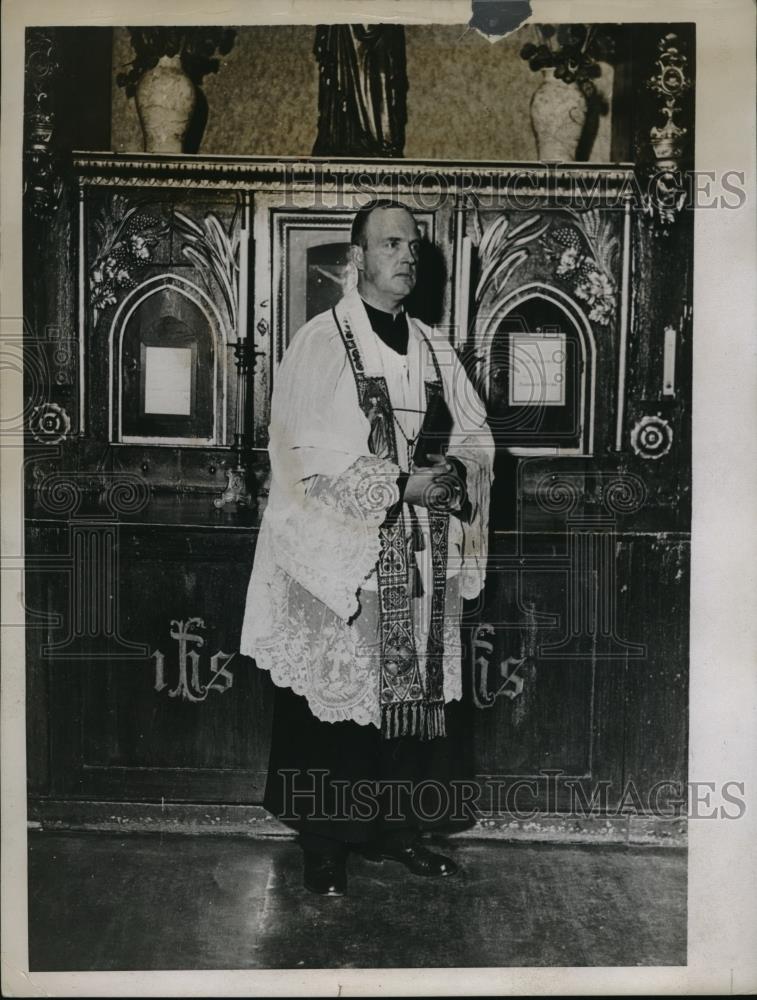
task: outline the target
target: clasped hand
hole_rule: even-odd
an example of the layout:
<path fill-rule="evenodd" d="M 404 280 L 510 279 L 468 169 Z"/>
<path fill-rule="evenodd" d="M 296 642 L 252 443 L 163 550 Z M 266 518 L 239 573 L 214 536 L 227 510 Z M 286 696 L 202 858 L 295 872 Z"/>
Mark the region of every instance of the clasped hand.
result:
<path fill-rule="evenodd" d="M 464 486 L 454 466 L 441 455 L 428 455 L 431 465 L 419 467 L 412 465 L 405 488 L 403 499 L 405 503 L 426 507 L 433 510 L 458 511 L 462 505 L 465 493 Z"/>

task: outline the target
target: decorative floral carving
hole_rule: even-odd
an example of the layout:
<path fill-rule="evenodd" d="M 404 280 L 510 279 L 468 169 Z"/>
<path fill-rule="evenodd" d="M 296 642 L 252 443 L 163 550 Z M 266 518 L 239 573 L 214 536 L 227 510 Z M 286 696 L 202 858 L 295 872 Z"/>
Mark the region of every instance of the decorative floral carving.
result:
<path fill-rule="evenodd" d="M 25 203 L 37 219 L 43 221 L 49 220 L 59 204 L 63 186 L 59 173 L 58 155 L 55 148 L 55 112 L 53 96 L 60 67 L 55 52 L 55 28 L 29 28 L 27 34 L 25 134 L 24 149 L 24 187 Z"/>
<path fill-rule="evenodd" d="M 665 419 L 659 416 L 648 415 L 638 420 L 631 433 L 631 445 L 635 453 L 645 459 L 657 460 L 669 452 L 672 446 L 673 434 L 671 426 Z"/>
<path fill-rule="evenodd" d="M 237 330 L 237 287 L 239 268 L 239 252 L 240 234 L 236 212 L 227 233 L 216 214 L 209 212 L 205 215 L 202 226 L 181 212 L 174 211 L 176 230 L 187 241 L 182 248 L 182 255 L 195 264 L 206 281 L 208 273 L 213 275 L 222 293 L 229 317 L 231 330 Z"/>
<path fill-rule="evenodd" d="M 573 221 L 571 225 L 559 225 L 548 234 L 559 249 L 547 250 L 549 256 L 557 260 L 555 273 L 572 283 L 574 295 L 586 303 L 590 321 L 607 326 L 615 315 L 617 291 L 612 275 L 619 248 L 619 242 L 609 221 L 603 217 L 597 209 L 581 212 L 568 209 Z"/>
<path fill-rule="evenodd" d="M 477 343 L 486 343 L 491 327 L 498 322 L 497 301 L 502 297 L 502 292 L 513 273 L 529 256 L 527 245 L 539 239 L 549 229 L 549 221 L 545 222 L 540 215 L 530 216 L 514 225 L 512 220 L 506 213 L 497 217 L 482 233 L 479 216 L 475 216 L 480 234 L 478 250 L 481 270 L 475 293 L 476 313 L 482 326 L 477 333 Z"/>
<path fill-rule="evenodd" d="M 691 86 L 691 82 L 686 75 L 688 60 L 679 47 L 679 38 L 673 33 L 668 33 L 658 42 L 659 56 L 655 63 L 657 70 L 647 82 L 647 86 L 662 98 L 663 102 L 660 111 L 665 120 L 662 127 L 653 126 L 650 131 L 650 139 L 658 165 L 661 169 L 676 170 L 682 153 L 682 141 L 689 130 L 677 125 L 673 119 L 681 109 L 677 101 Z"/>
<path fill-rule="evenodd" d="M 66 438 L 71 428 L 71 420 L 65 409 L 58 404 L 51 402 L 47 402 L 34 407 L 30 419 L 30 430 L 34 439 L 40 443 L 47 444 L 57 444 Z"/>
<path fill-rule="evenodd" d="M 615 306 L 615 292 L 614 285 L 605 273 L 600 271 L 595 268 L 589 267 L 586 277 L 576 284 L 575 289 L 576 295 L 587 302 L 590 307 L 589 315 L 590 319 L 603 325 L 607 325 L 612 317 Z"/>
<path fill-rule="evenodd" d="M 90 269 L 90 302 L 93 308 L 93 321 L 96 326 L 101 312 L 116 303 L 120 293 L 135 287 L 137 283 L 135 275 L 152 260 L 152 251 L 155 245 L 168 231 L 168 226 L 159 216 L 141 211 L 138 205 L 130 205 L 128 199 L 119 194 L 113 194 L 108 208 L 104 208 L 93 224 L 99 239 L 98 251 Z"/>
<path fill-rule="evenodd" d="M 659 96 L 662 102 L 659 111 L 664 120 L 662 126 L 654 126 L 650 129 L 649 136 L 654 159 L 653 166 L 654 175 L 649 193 L 643 199 L 645 212 L 657 223 L 656 236 L 659 230 L 666 235 L 670 224 L 674 222 L 687 200 L 682 176 L 679 169 L 688 129 L 678 124 L 674 118 L 683 110 L 679 99 L 692 87 L 691 79 L 687 75 L 688 57 L 682 52 L 680 40 L 675 33 L 667 33 L 658 43 L 659 56 L 656 62 L 656 72 L 647 80 L 647 87 Z"/>

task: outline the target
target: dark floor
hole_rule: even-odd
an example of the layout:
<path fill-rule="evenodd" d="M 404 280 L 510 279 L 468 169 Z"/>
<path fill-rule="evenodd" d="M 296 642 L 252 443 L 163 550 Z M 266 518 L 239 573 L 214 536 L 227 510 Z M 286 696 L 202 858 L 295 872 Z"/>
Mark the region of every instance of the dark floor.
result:
<path fill-rule="evenodd" d="M 671 849 L 561 846 L 464 840 L 453 841 L 445 847 L 464 867 L 462 874 L 444 881 L 413 877 L 395 863 L 374 864 L 351 856 L 349 895 L 340 899 L 321 899 L 302 890 L 300 850 L 294 842 L 197 836 L 83 834 L 34 832 L 29 835 L 29 919 L 31 971 L 290 968 L 576 966 L 682 965 L 686 963 L 686 853 Z"/>

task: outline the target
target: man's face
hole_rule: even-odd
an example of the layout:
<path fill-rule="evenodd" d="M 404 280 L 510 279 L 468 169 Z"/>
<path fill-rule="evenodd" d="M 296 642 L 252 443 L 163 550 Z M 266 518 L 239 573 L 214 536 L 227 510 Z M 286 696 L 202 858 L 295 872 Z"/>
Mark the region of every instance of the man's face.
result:
<path fill-rule="evenodd" d="M 389 310 L 395 309 L 410 293 L 415 287 L 420 243 L 419 230 L 410 212 L 402 208 L 386 208 L 374 210 L 368 218 L 364 234 L 364 245 L 355 249 L 355 262 L 359 270 L 358 290 L 372 305 Z"/>

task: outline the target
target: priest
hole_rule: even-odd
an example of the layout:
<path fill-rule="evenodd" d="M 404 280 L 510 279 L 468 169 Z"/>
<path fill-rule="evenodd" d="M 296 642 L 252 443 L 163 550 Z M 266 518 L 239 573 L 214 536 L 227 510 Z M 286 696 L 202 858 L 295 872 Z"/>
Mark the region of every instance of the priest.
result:
<path fill-rule="evenodd" d="M 454 737 L 462 692 L 460 622 L 463 599 L 476 598 L 484 583 L 493 444 L 483 406 L 448 340 L 407 313 L 404 304 L 416 284 L 421 240 L 413 213 L 399 202 L 375 201 L 356 212 L 351 234 L 351 253 L 356 282 L 333 309 L 314 317 L 295 334 L 276 373 L 270 423 L 271 488 L 258 539 L 243 624 L 241 650 L 269 673 L 276 687 L 270 762 L 264 802 L 268 811 L 300 832 L 306 889 L 327 896 L 343 895 L 347 888 L 346 859 L 351 850 L 374 862 L 397 861 L 414 875 L 444 877 L 455 873 L 456 862 L 429 850 L 421 840 L 422 831 L 470 823 L 470 783 Z"/>

